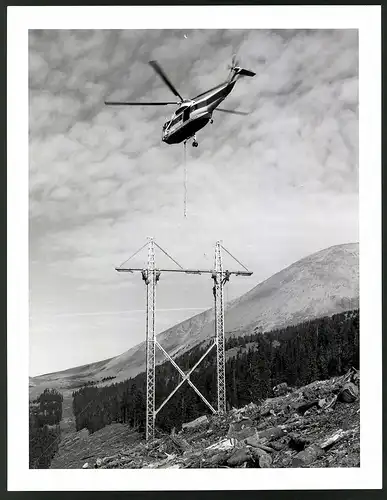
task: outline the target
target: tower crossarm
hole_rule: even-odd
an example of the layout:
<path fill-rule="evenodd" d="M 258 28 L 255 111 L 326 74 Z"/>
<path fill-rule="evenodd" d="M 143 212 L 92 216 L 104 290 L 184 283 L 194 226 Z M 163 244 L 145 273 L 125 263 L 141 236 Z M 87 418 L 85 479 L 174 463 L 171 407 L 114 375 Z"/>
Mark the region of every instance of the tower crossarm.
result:
<path fill-rule="evenodd" d="M 161 269 L 157 268 L 156 270 L 160 272 L 173 272 L 189 274 L 212 274 L 216 271 L 212 270 L 208 270 L 182 269 Z M 144 271 L 144 268 L 127 268 L 117 267 L 114 269 L 118 272 L 128 272 L 126 273 L 140 272 Z M 246 271 L 223 271 L 229 273 L 230 275 L 243 276 L 251 276 L 254 272 Z"/>

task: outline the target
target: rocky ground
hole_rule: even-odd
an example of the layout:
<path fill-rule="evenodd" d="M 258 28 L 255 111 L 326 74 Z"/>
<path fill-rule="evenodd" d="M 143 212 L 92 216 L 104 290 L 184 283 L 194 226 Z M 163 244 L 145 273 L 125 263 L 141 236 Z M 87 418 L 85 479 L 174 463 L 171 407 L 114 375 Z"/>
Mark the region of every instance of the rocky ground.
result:
<path fill-rule="evenodd" d="M 192 422 L 183 425 L 182 431 L 165 436 L 158 432 L 156 439 L 148 443 L 136 432 L 121 424 L 111 425 L 89 436 L 85 430 L 68 437 L 60 446 L 59 451 L 50 468 L 232 468 L 237 467 L 270 468 L 297 467 L 360 467 L 360 420 L 359 373 L 353 368 L 345 376 L 323 381 L 318 381 L 301 388 L 293 390 L 282 383 L 276 390 L 277 396 L 266 400 L 259 405 L 251 403 L 243 408 L 233 410 L 222 416 L 203 416 Z"/>

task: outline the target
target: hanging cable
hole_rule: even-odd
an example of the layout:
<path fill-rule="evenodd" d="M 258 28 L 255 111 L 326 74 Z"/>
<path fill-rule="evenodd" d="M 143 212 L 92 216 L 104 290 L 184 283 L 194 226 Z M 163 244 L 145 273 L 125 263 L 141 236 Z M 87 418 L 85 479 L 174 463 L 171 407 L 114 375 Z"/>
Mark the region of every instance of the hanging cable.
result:
<path fill-rule="evenodd" d="M 184 218 L 188 217 L 187 216 L 187 173 L 186 154 L 186 141 L 184 141 L 184 186 Z"/>

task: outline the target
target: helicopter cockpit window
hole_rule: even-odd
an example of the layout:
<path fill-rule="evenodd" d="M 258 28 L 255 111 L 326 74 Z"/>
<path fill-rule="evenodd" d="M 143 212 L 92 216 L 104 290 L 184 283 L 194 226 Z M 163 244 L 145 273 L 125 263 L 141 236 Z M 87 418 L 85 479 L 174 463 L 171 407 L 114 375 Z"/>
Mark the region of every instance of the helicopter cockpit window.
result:
<path fill-rule="evenodd" d="M 182 120 L 182 116 L 180 113 L 178 116 L 174 116 L 171 120 L 165 123 L 164 124 L 162 128 L 162 133 L 164 134 L 165 131 L 170 129 L 175 125 Z"/>
<path fill-rule="evenodd" d="M 178 115 L 178 116 L 172 119 L 169 123 L 169 127 L 171 127 L 175 125 L 180 121 L 181 121 L 182 117 L 182 115 Z"/>

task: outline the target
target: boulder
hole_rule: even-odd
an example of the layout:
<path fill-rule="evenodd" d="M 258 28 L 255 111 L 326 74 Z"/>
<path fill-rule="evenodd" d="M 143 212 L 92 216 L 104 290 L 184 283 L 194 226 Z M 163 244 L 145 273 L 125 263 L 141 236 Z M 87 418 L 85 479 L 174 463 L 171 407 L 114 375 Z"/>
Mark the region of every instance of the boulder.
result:
<path fill-rule="evenodd" d="M 182 429 L 185 430 L 190 430 L 195 429 L 203 425 L 208 425 L 208 417 L 205 415 L 200 417 L 190 422 L 182 424 Z"/>
<path fill-rule="evenodd" d="M 357 385 L 361 384 L 360 383 L 360 376 L 359 371 L 354 368 L 353 369 L 352 382 Z"/>
<path fill-rule="evenodd" d="M 333 446 L 333 445 L 352 434 L 352 429 L 348 430 L 338 429 L 334 434 L 320 443 L 320 447 L 326 451 L 327 450 Z"/>
<path fill-rule="evenodd" d="M 270 468 L 272 464 L 272 459 L 270 455 L 266 454 L 259 457 L 258 464 L 259 462 L 259 468 Z"/>
<path fill-rule="evenodd" d="M 199 451 L 193 451 L 185 452 L 183 455 L 182 459 L 184 460 L 185 466 L 187 468 L 199 468 L 201 465 L 203 458 L 203 451 L 201 450 Z"/>
<path fill-rule="evenodd" d="M 276 397 L 284 395 L 291 391 L 286 382 L 279 384 L 273 388 L 273 392 Z"/>
<path fill-rule="evenodd" d="M 303 450 L 310 444 L 309 440 L 301 436 L 292 434 L 290 437 L 289 443 L 288 443 L 290 448 L 298 452 L 302 451 Z"/>
<path fill-rule="evenodd" d="M 252 402 L 250 403 L 244 407 L 244 413 L 252 413 L 256 412 L 259 408 L 258 405 Z"/>
<path fill-rule="evenodd" d="M 251 464 L 249 462 L 248 466 L 255 468 L 267 468 L 271 466 L 272 462 L 272 457 L 267 453 L 263 450 L 259 448 L 251 448 L 250 453 L 251 451 L 252 460 L 253 460 Z"/>
<path fill-rule="evenodd" d="M 231 449 L 236 445 L 236 441 L 233 437 L 229 439 L 225 439 L 213 444 L 206 448 L 208 450 L 226 450 Z"/>
<path fill-rule="evenodd" d="M 180 450 L 184 452 L 190 449 L 190 445 L 188 443 L 185 439 L 181 437 L 176 435 L 174 429 L 173 429 L 171 434 L 169 437 L 173 444 Z"/>
<path fill-rule="evenodd" d="M 285 443 L 284 443 L 280 441 L 274 441 L 270 443 L 271 448 L 272 448 L 276 451 L 280 451 L 285 448 Z"/>
<path fill-rule="evenodd" d="M 306 413 L 306 411 L 310 410 L 312 407 L 320 405 L 319 404 L 319 400 L 317 399 L 318 400 L 309 401 L 306 403 L 298 404 L 295 409 L 296 409 L 297 412 L 302 415 Z"/>
<path fill-rule="evenodd" d="M 260 439 L 257 434 L 256 436 L 251 436 L 246 439 L 245 442 L 246 444 L 255 448 L 259 448 L 266 451 L 267 452 L 272 453 L 274 450 L 264 444 L 268 441 L 265 439 Z"/>
<path fill-rule="evenodd" d="M 358 386 L 351 382 L 349 382 L 344 385 L 338 396 L 340 401 L 347 403 L 353 403 L 358 398 L 359 392 Z"/>
<path fill-rule="evenodd" d="M 254 459 L 257 460 L 262 456 L 264 456 L 268 455 L 268 453 L 260 448 L 254 448 L 254 447 L 250 449 L 251 454 Z"/>
<path fill-rule="evenodd" d="M 250 450 L 246 447 L 245 448 L 241 448 L 236 450 L 227 461 L 228 466 L 237 466 L 241 465 L 246 462 L 251 461 L 252 457 Z"/>
<path fill-rule="evenodd" d="M 112 461 L 116 459 L 118 455 L 111 455 L 113 456 L 108 456 L 103 458 L 102 460 L 102 464 L 105 464 Z"/>
<path fill-rule="evenodd" d="M 305 466 L 312 464 L 315 460 L 324 454 L 324 450 L 319 446 L 314 444 L 304 449 L 306 450 L 301 451 L 293 458 L 291 468 L 297 468 Z"/>
<path fill-rule="evenodd" d="M 255 434 L 255 435 L 247 437 L 245 440 L 245 443 L 250 446 L 255 447 L 259 447 L 262 443 L 263 445 L 263 440 L 259 439 L 257 434 Z"/>
<path fill-rule="evenodd" d="M 253 417 L 255 418 L 256 415 L 259 411 L 259 406 L 252 402 L 247 405 L 241 408 L 237 409 L 233 408 L 230 413 L 232 413 L 233 416 L 235 420 L 233 421 L 239 421 Z"/>
<path fill-rule="evenodd" d="M 206 463 L 213 465 L 221 465 L 225 464 L 230 456 L 231 452 L 231 450 L 223 450 L 213 455 L 207 459 L 206 458 Z"/>
<path fill-rule="evenodd" d="M 83 469 L 87 469 L 89 466 L 90 465 L 86 462 L 82 467 Z"/>
<path fill-rule="evenodd" d="M 258 438 L 262 440 L 266 440 L 267 442 L 278 439 L 284 436 L 285 434 L 282 428 L 278 427 L 272 427 L 265 430 L 259 431 L 258 434 Z"/>
<path fill-rule="evenodd" d="M 337 400 L 337 395 L 333 394 L 329 395 L 331 396 L 326 396 L 326 397 L 319 400 L 318 406 L 323 409 L 325 410 L 330 408 L 334 406 Z"/>
<path fill-rule="evenodd" d="M 243 440 L 247 438 L 256 434 L 256 429 L 252 420 L 250 419 L 243 419 L 237 422 L 233 422 L 230 424 L 227 436 L 231 438 L 234 438 L 239 440 Z"/>
<path fill-rule="evenodd" d="M 261 444 L 260 443 L 259 448 L 269 453 L 273 453 L 274 451 L 274 449 L 269 446 L 263 445 L 265 444 Z"/>

